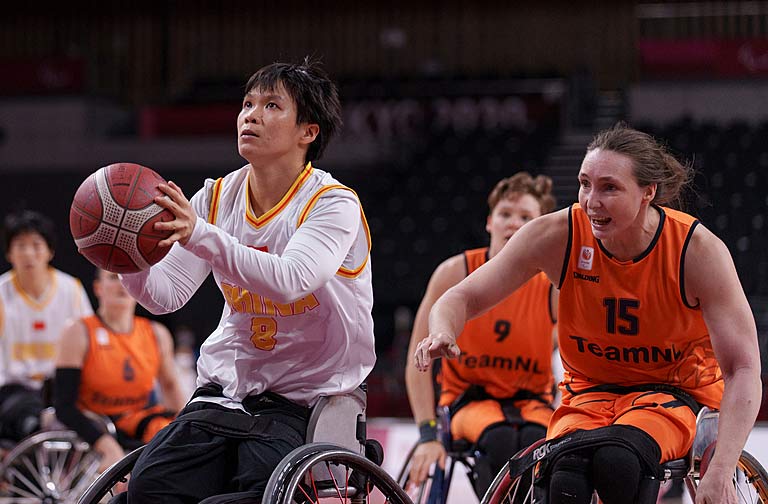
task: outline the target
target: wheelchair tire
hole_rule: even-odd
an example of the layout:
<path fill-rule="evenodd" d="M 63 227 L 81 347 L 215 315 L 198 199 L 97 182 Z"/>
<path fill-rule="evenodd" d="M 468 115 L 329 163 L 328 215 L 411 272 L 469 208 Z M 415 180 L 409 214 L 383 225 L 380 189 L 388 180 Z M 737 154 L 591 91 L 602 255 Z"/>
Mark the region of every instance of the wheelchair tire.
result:
<path fill-rule="evenodd" d="M 321 498 L 323 503 L 348 503 L 352 504 L 370 502 L 373 496 L 392 504 L 410 504 L 410 499 L 394 480 L 380 467 L 363 456 L 332 444 L 314 443 L 299 447 L 287 455 L 274 471 L 265 489 L 263 504 L 299 504 L 319 502 Z"/>
<path fill-rule="evenodd" d="M 119 483 L 127 481 L 127 476 L 133 468 L 144 447 L 142 446 L 131 451 L 101 474 L 87 489 L 77 501 L 77 504 L 99 504 L 105 497 L 113 495 L 113 488 Z"/>
<path fill-rule="evenodd" d="M 738 502 L 741 504 L 768 504 L 768 473 L 757 460 L 749 452 L 743 451 L 739 459 L 734 479 Z"/>
<path fill-rule="evenodd" d="M 768 473 L 754 457 L 746 451 L 743 451 L 738 463 L 734 479 L 739 504 L 768 504 Z M 485 504 L 497 504 L 513 502 L 517 504 L 527 504 L 533 502 L 533 490 L 531 486 L 523 488 L 520 475 L 513 477 L 509 474 L 509 468 L 507 464 L 497 476 L 481 502 Z M 689 494 L 694 494 L 690 497 L 695 499 L 695 488 L 698 484 L 699 478 L 697 473 L 686 477 Z"/>
<path fill-rule="evenodd" d="M 11 503 L 17 504 L 51 502 L 73 502 L 98 475 L 99 460 L 88 444 L 80 439 L 74 431 L 64 430 L 43 431 L 26 437 L 7 453 L 0 464 L 0 504 Z"/>

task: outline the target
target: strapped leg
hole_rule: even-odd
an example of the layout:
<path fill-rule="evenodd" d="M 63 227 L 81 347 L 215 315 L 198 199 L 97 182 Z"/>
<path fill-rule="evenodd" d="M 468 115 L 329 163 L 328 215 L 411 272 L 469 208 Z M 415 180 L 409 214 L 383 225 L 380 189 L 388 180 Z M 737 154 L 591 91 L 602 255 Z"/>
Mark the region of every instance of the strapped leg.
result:
<path fill-rule="evenodd" d="M 634 427 L 617 425 L 613 427 L 614 431 L 632 442 L 632 447 L 613 445 L 600 446 L 596 449 L 592 458 L 592 476 L 595 488 L 602 501 L 606 504 L 614 504 L 630 502 L 636 504 L 652 504 L 656 502 L 659 488 L 659 480 L 647 474 L 643 460 L 647 461 L 659 459 L 661 451 L 655 440 L 649 435 Z"/>
<path fill-rule="evenodd" d="M 588 457 L 579 453 L 571 453 L 562 456 L 554 462 L 550 478 L 549 493 L 550 504 L 589 504 L 592 498 L 593 488 L 590 472 L 590 461 Z"/>
<path fill-rule="evenodd" d="M 475 459 L 474 470 L 475 476 L 474 489 L 479 498 L 483 496 L 495 476 L 504 466 L 511 455 L 519 449 L 519 434 L 517 426 L 506 423 L 497 423 L 487 428 L 481 435 L 476 445 L 480 455 Z"/>

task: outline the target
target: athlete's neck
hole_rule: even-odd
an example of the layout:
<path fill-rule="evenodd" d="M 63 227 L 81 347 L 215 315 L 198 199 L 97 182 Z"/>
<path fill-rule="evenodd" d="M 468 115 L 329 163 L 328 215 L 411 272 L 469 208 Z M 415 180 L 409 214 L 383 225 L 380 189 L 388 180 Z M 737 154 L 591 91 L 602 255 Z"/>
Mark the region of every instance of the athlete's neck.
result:
<path fill-rule="evenodd" d="M 129 310 L 121 309 L 110 309 L 104 306 L 100 306 L 97 312 L 100 319 L 112 332 L 123 334 L 128 334 L 133 330 L 134 318 L 134 313 L 133 309 Z"/>
<path fill-rule="evenodd" d="M 641 209 L 637 220 L 637 224 L 633 224 L 629 229 L 620 236 L 603 240 L 602 245 L 617 259 L 621 261 L 628 261 L 636 258 L 643 254 L 651 244 L 657 232 L 661 217 L 660 211 L 655 207 L 649 205 Z"/>
<path fill-rule="evenodd" d="M 280 165 L 274 164 L 267 166 L 256 166 L 251 164 L 249 172 L 249 199 L 252 211 L 258 217 L 266 213 L 278 204 L 305 168 L 303 162 L 290 165 Z"/>
<path fill-rule="evenodd" d="M 15 274 L 19 286 L 25 294 L 36 300 L 41 300 L 46 294 L 53 283 L 53 272 L 51 268 L 47 267 L 45 269 L 25 270 L 15 270 Z"/>

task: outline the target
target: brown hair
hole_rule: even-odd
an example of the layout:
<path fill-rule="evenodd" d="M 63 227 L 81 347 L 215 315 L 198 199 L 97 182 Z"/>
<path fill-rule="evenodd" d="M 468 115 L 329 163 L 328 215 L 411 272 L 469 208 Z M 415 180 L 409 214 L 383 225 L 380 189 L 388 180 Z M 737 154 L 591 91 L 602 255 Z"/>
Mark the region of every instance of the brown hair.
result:
<path fill-rule="evenodd" d="M 555 197 L 551 194 L 552 186 L 552 180 L 550 177 L 541 175 L 533 177 L 527 172 L 522 171 L 499 181 L 491 192 L 488 198 L 489 211 L 492 212 L 498 203 L 504 198 L 512 198 L 516 195 L 529 194 L 535 198 L 539 203 L 542 215 L 551 212 L 555 207 Z"/>
<path fill-rule="evenodd" d="M 666 147 L 648 134 L 631 128 L 626 123 L 620 122 L 613 127 L 602 131 L 597 134 L 587 148 L 587 152 L 597 149 L 610 151 L 625 155 L 633 160 L 633 173 L 639 185 L 645 187 L 653 183 L 657 185 L 656 193 L 652 203 L 678 208 L 682 206 L 684 189 L 691 183 L 694 171 L 690 164 L 683 164 L 670 154 Z"/>

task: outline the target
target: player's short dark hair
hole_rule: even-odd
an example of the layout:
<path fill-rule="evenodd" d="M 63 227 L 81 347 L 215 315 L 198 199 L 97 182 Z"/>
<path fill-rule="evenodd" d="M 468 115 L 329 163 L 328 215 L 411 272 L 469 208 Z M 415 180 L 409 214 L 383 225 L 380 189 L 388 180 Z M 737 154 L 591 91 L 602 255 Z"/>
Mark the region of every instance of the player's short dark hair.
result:
<path fill-rule="evenodd" d="M 30 232 L 35 232 L 41 235 L 52 252 L 55 250 L 55 241 L 56 237 L 54 224 L 49 218 L 37 212 L 30 210 L 21 210 L 21 211 L 9 214 L 5 216 L 3 225 L 2 238 L 4 250 L 6 254 L 8 253 L 12 240 L 22 234 Z"/>
<path fill-rule="evenodd" d="M 261 68 L 250 77 L 246 85 L 246 94 L 255 89 L 273 91 L 281 83 L 296 104 L 297 110 L 297 124 L 306 123 L 319 125 L 318 137 L 310 144 L 305 158 L 307 162 L 320 159 L 329 141 L 338 131 L 342 125 L 341 108 L 336 85 L 331 80 L 319 62 L 306 57 L 302 63 L 296 64 L 276 62 Z"/>

